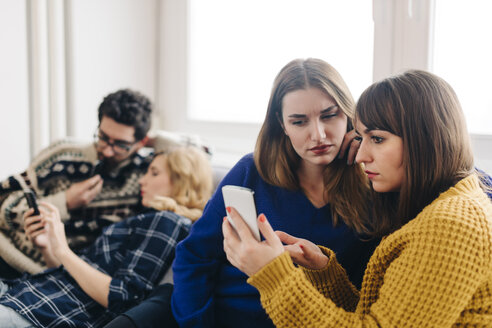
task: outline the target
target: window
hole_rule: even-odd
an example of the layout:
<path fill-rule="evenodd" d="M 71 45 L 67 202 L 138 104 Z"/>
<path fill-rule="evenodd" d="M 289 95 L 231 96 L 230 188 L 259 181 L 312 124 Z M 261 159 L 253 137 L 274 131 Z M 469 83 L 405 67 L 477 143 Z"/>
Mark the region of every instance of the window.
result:
<path fill-rule="evenodd" d="M 450 83 L 458 95 L 466 117 L 470 133 L 483 134 L 492 134 L 492 99 L 490 95 L 492 87 L 490 81 L 492 74 L 492 44 L 490 40 L 492 28 L 492 21 L 489 16 L 492 11 L 492 2 L 485 0 L 470 0 L 465 2 L 458 0 L 436 0 L 435 21 L 434 58 L 433 71 Z"/>
<path fill-rule="evenodd" d="M 261 123 L 264 117 L 274 77 L 285 64 L 295 58 L 317 57 L 326 60 L 338 70 L 349 86 L 355 99 L 372 81 L 373 28 L 372 15 L 372 3 L 366 0 L 350 1 L 328 0 L 251 0 L 241 1 L 219 0 L 190 0 L 188 10 L 188 55 L 188 117 L 193 120 Z"/>
<path fill-rule="evenodd" d="M 432 70 L 447 80 L 457 92 L 461 100 L 470 129 L 480 167 L 492 173 L 492 154 L 489 150 L 492 139 L 492 108 L 486 76 L 492 76 L 490 60 L 492 43 L 487 42 L 492 23 L 487 17 L 492 5 L 486 0 L 472 0 L 465 2 L 458 0 L 354 0 L 350 1 L 328 0 L 234 0 L 164 0 L 161 7 L 159 97 L 158 105 L 162 110 L 159 128 L 199 134 L 215 146 L 215 154 L 227 154 L 229 163 L 233 163 L 242 155 L 253 150 L 260 124 L 264 116 L 272 83 L 279 69 L 291 59 L 299 57 L 319 57 L 333 65 L 342 75 L 352 91 L 355 100 L 371 82 L 412 68 L 417 69 Z"/>

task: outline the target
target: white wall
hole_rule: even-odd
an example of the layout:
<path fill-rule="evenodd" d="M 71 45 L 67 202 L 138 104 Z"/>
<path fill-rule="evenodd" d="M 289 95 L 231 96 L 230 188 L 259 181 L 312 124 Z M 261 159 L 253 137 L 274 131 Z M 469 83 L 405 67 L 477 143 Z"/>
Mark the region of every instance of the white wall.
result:
<path fill-rule="evenodd" d="M 73 97 L 71 101 L 74 126 L 71 134 L 77 137 L 91 138 L 97 125 L 97 107 L 105 95 L 118 89 L 127 87 L 138 90 L 148 96 L 154 101 L 156 97 L 157 61 L 157 14 L 158 0 L 71 0 L 71 47 L 72 51 L 70 60 L 72 69 L 71 78 L 71 88 Z"/>
<path fill-rule="evenodd" d="M 486 172 L 492 176 L 492 135 L 484 135 L 472 134 L 471 137 L 472 141 L 472 145 L 475 158 L 475 165 L 480 169 Z"/>
<path fill-rule="evenodd" d="M 2 47 L 0 55 L 0 97 L 1 101 L 0 112 L 0 135 L 2 147 L 2 158 L 0 162 L 0 178 L 7 176 L 10 172 L 14 172 L 21 166 L 25 166 L 29 160 L 29 128 L 28 113 L 29 107 L 27 53 L 26 24 L 26 5 L 24 1 L 8 0 L 0 0 L 0 43 Z"/>
<path fill-rule="evenodd" d="M 0 0 L 0 40 L 2 47 L 0 58 L 0 93 L 2 101 L 0 137 L 3 141 L 4 158 L 0 163 L 0 179 L 25 169 L 32 154 L 36 154 L 54 140 L 67 135 L 90 141 L 97 125 L 97 107 L 105 95 L 121 88 L 132 88 L 149 96 L 154 103 L 157 99 L 158 44 L 160 0 Z"/>

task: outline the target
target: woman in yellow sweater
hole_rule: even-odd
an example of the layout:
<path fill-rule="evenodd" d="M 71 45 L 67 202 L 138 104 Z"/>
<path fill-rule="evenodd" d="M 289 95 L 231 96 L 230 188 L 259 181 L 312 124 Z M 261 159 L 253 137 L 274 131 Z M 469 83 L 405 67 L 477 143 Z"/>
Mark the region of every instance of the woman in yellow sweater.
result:
<path fill-rule="evenodd" d="M 257 222 L 266 241 L 258 243 L 233 208 L 229 208 L 238 229 L 236 233 L 225 219 L 223 224 L 224 246 L 229 261 L 250 276 L 248 282 L 260 291 L 262 304 L 275 324 L 280 327 L 492 327 L 492 203 L 484 192 L 487 188 L 480 181 L 473 165 L 473 155 L 460 104 L 452 88 L 444 81 L 433 74 L 421 71 L 409 71 L 404 74 L 386 79 L 371 86 L 362 94 L 356 108 L 356 128 L 360 145 L 356 160 L 363 165 L 373 188 L 374 220 L 367 223 L 376 236 L 384 236 L 368 264 L 360 292 L 351 284 L 332 251 L 278 231 L 274 232 L 262 213 Z"/>

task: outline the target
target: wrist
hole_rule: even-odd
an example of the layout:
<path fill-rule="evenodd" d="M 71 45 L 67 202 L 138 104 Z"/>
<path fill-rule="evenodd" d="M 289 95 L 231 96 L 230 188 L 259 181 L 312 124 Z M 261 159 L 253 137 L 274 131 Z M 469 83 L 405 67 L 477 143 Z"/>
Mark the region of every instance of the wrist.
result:
<path fill-rule="evenodd" d="M 316 269 L 317 270 L 321 270 L 323 269 L 328 265 L 329 259 L 325 254 L 322 254 L 321 260 L 320 263 Z"/>
<path fill-rule="evenodd" d="M 53 252 L 56 258 L 63 264 L 68 260 L 75 255 L 71 249 L 67 247 L 62 247 L 64 248 L 59 248 Z"/>

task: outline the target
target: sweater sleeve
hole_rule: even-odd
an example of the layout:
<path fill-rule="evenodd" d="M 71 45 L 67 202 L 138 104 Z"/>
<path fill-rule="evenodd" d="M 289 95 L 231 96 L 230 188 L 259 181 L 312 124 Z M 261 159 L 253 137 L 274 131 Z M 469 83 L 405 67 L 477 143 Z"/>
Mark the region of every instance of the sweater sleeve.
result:
<path fill-rule="evenodd" d="M 172 309 L 176 320 L 181 327 L 216 327 L 215 309 L 216 305 L 216 294 L 218 283 L 218 277 L 221 267 L 225 265 L 226 259 L 223 249 L 223 243 L 222 226 L 223 218 L 226 214 L 221 189 L 222 185 L 229 184 L 242 185 L 243 181 L 247 175 L 244 161 L 240 161 L 225 177 L 204 209 L 202 217 L 194 224 L 188 237 L 176 247 L 176 258 L 173 264 L 174 289 L 172 297 Z"/>
<path fill-rule="evenodd" d="M 330 299 L 324 297 L 309 281 L 300 269 L 294 267 L 290 258 L 286 253 L 279 257 L 250 278 L 249 282 L 260 291 L 262 304 L 277 327 L 296 327 L 301 326 L 322 327 L 424 327 L 432 323 L 432 327 L 451 327 L 457 320 L 463 310 L 487 275 L 490 268 L 490 246 L 487 242 L 487 234 L 489 230 L 483 211 L 469 202 L 454 200 L 439 207 L 425 210 L 416 219 L 415 225 L 401 233 L 401 240 L 393 245 L 386 243 L 379 246 L 378 259 L 373 257 L 371 261 L 389 262 L 384 272 L 378 272 L 385 265 L 376 265 L 367 270 L 365 280 L 380 279 L 383 283 L 379 290 L 363 290 L 356 312 L 349 312 L 339 307 Z M 364 302 L 370 302 L 369 307 L 364 307 Z M 394 246 L 403 244 L 403 248 Z"/>
<path fill-rule="evenodd" d="M 23 188 L 31 188 L 36 194 L 38 201 L 46 201 L 56 206 L 59 210 L 62 221 L 67 221 L 70 217 L 66 204 L 65 190 L 57 191 L 46 190 L 46 186 L 41 181 L 49 175 L 56 176 L 62 169 L 66 162 L 75 159 L 90 162 L 97 158 L 96 152 L 94 148 L 91 144 L 78 143 L 68 138 L 53 143 L 39 152 L 24 171 L 20 174 L 16 174 L 3 181 L 0 188 L 0 201 L 1 205 L 0 214 L 0 228 L 7 229 L 3 226 L 8 223 L 12 229 L 23 229 L 23 215 L 28 208 L 28 206 L 23 194 Z"/>
<path fill-rule="evenodd" d="M 319 247 L 329 259 L 326 267 L 320 270 L 312 270 L 301 267 L 309 282 L 326 298 L 330 299 L 339 307 L 351 312 L 355 311 L 359 298 L 359 292 L 353 284 L 351 283 L 345 270 L 337 261 L 335 253 L 330 249 L 320 246 Z"/>
<path fill-rule="evenodd" d="M 346 311 L 338 306 L 331 300 L 325 297 L 308 280 L 302 270 L 294 266 L 288 252 L 284 252 L 257 273 L 249 278 L 247 281 L 259 290 L 262 304 L 268 314 L 274 323 L 276 327 L 360 327 L 360 317 L 354 313 Z M 376 323 L 372 322 L 376 328 Z"/>
<path fill-rule="evenodd" d="M 215 316 L 214 312 L 215 302 L 214 292 L 217 284 L 217 273 L 221 264 L 220 256 L 222 243 L 220 230 L 222 218 L 226 214 L 219 212 L 219 197 L 216 193 L 205 208 L 203 215 L 193 226 L 189 236 L 179 244 L 176 250 L 176 258 L 173 264 L 174 291 L 172 297 L 172 308 L 174 316 L 181 327 L 213 327 L 215 323 Z"/>

